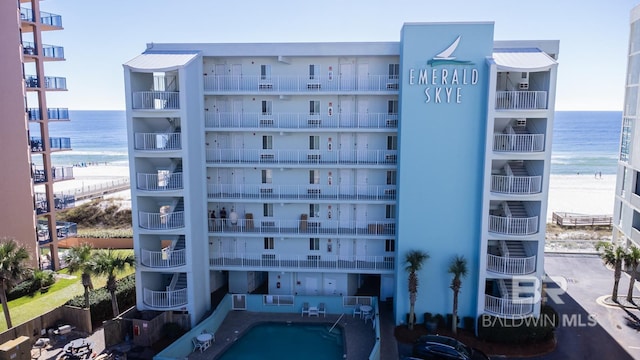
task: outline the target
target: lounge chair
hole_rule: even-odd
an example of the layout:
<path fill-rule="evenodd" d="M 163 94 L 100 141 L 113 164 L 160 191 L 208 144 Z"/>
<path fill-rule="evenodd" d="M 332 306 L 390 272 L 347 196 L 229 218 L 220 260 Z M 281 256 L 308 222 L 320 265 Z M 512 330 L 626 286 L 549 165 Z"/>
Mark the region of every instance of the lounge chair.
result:
<path fill-rule="evenodd" d="M 372 310 L 371 312 L 367 313 L 364 318 L 365 323 L 367 323 L 367 322 L 369 319 L 372 320 L 372 324 L 374 321 L 375 315 Z"/>
<path fill-rule="evenodd" d="M 309 315 L 309 306 L 308 302 L 304 302 L 302 308 L 301 316 L 304 316 L 305 314 Z"/>
<path fill-rule="evenodd" d="M 194 353 L 196 350 L 200 350 L 200 352 L 203 352 L 204 350 L 204 344 L 198 341 L 197 338 L 192 338 L 192 343 L 194 347 L 193 349 Z"/>
<path fill-rule="evenodd" d="M 361 319 L 362 317 L 362 311 L 360 307 L 360 304 L 356 304 L 354 308 L 353 317 L 354 317 L 354 319 L 357 314 Z"/>
<path fill-rule="evenodd" d="M 319 314 L 323 314 L 324 317 L 326 317 L 326 310 L 325 303 L 320 303 L 318 307 L 318 312 Z"/>

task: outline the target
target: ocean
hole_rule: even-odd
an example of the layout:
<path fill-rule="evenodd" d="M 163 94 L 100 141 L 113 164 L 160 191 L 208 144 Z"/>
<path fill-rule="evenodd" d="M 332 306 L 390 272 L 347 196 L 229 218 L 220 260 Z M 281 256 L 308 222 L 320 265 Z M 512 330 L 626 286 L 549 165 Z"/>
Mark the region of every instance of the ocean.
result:
<path fill-rule="evenodd" d="M 588 111 L 558 111 L 555 116 L 551 170 L 551 174 L 593 174 L 597 172 L 604 174 L 616 174 L 617 164 L 622 113 L 617 111 L 596 112 Z M 71 122 L 50 123 L 49 131 L 52 137 L 70 137 L 72 151 L 61 152 L 52 155 L 54 165 L 59 166 L 95 162 L 116 165 L 128 165 L 125 111 L 70 111 Z M 32 134 L 39 133 L 32 130 Z"/>

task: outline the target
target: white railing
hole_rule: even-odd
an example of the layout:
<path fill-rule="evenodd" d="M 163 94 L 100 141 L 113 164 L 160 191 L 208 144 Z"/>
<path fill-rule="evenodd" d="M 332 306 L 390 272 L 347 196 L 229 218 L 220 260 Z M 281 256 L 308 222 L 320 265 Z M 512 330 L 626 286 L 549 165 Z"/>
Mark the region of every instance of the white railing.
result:
<path fill-rule="evenodd" d="M 525 110 L 536 109 L 547 109 L 547 91 L 496 91 L 496 109 L 521 109 Z"/>
<path fill-rule="evenodd" d="M 494 139 L 493 150 L 499 152 L 540 152 L 544 151 L 544 134 L 494 134 Z"/>
<path fill-rule="evenodd" d="M 511 275 L 520 275 L 535 273 L 536 256 L 525 257 L 521 258 L 517 257 L 504 257 L 491 254 L 487 254 L 487 270 L 496 273 Z"/>
<path fill-rule="evenodd" d="M 141 254 L 141 263 L 147 267 L 158 268 L 166 268 L 173 267 L 182 266 L 186 264 L 186 249 L 174 250 L 164 249 L 160 251 L 153 251 L 142 249 Z"/>
<path fill-rule="evenodd" d="M 209 261 L 211 267 L 218 268 L 242 268 L 246 267 L 270 269 L 324 269 L 353 270 L 394 270 L 394 256 L 356 256 L 316 254 L 304 255 L 291 255 L 275 254 L 253 253 L 216 253 Z"/>
<path fill-rule="evenodd" d="M 538 216 L 528 217 L 507 217 L 503 216 L 489 215 L 489 231 L 491 232 L 510 235 L 528 235 L 538 233 Z"/>
<path fill-rule="evenodd" d="M 374 298 L 369 296 L 343 296 L 343 306 L 346 307 L 355 306 L 356 304 L 363 305 L 367 305 L 372 306 L 374 303 Z"/>
<path fill-rule="evenodd" d="M 187 288 L 169 291 L 156 291 L 144 288 L 144 303 L 149 306 L 156 308 L 171 308 L 187 304 Z"/>
<path fill-rule="evenodd" d="M 210 128 L 260 128 L 293 129 L 332 128 L 355 128 L 378 129 L 396 129 L 398 125 L 398 115 L 385 113 L 366 113 L 362 114 L 356 113 L 333 113 L 330 117 L 327 113 L 310 115 L 307 113 L 275 113 L 271 114 L 240 112 L 221 112 L 219 113 L 205 112 L 205 127 Z"/>
<path fill-rule="evenodd" d="M 318 218 L 310 218 L 307 220 L 271 220 L 275 218 L 265 218 L 257 220 L 249 219 L 237 219 L 233 225 L 228 218 L 225 222 L 221 219 L 209 219 L 208 226 L 208 231 L 218 233 L 240 233 L 263 234 L 324 234 L 347 235 L 385 235 L 383 236 L 395 235 L 395 230 L 396 226 L 394 221 L 361 221 L 321 220 Z"/>
<path fill-rule="evenodd" d="M 271 184 L 207 184 L 208 199 L 267 199 L 298 200 L 321 199 L 377 200 L 394 200 L 396 197 L 396 185 L 357 185 L 353 186 L 329 185 L 317 185 L 313 184 L 305 185 L 281 185 L 271 186 Z"/>
<path fill-rule="evenodd" d="M 139 225 L 141 228 L 153 230 L 184 228 L 185 224 L 184 215 L 184 211 L 179 211 L 166 214 L 158 213 L 151 213 L 139 211 Z"/>
<path fill-rule="evenodd" d="M 135 150 L 156 150 L 160 151 L 175 150 L 181 150 L 181 133 L 177 132 L 178 133 L 135 133 Z"/>
<path fill-rule="evenodd" d="M 272 76 L 267 79 L 259 75 L 253 76 L 238 75 L 204 76 L 204 90 L 218 92 L 258 92 L 262 93 L 279 92 L 310 92 L 314 93 L 325 92 L 347 91 L 351 92 L 356 91 L 380 91 L 397 93 L 399 88 L 398 79 L 390 79 L 388 75 L 343 76 L 336 75 L 332 76 L 303 76 Z"/>
<path fill-rule="evenodd" d="M 541 192 L 541 186 L 542 176 L 514 176 L 492 175 L 491 180 L 491 191 L 493 192 L 511 194 L 532 194 Z"/>
<path fill-rule="evenodd" d="M 255 163 L 282 164 L 316 164 L 323 165 L 327 164 L 372 165 L 385 165 L 397 163 L 397 150 L 338 150 L 334 151 L 308 150 L 286 150 L 282 149 L 274 150 L 252 149 L 206 149 L 206 162 L 211 163 L 238 164 Z"/>
<path fill-rule="evenodd" d="M 176 190 L 183 189 L 183 178 L 182 173 L 172 173 L 165 176 L 160 176 L 157 174 L 151 174 L 137 173 L 137 189 L 142 190 L 153 191 L 157 191 Z"/>
<path fill-rule="evenodd" d="M 179 92 L 159 91 L 140 91 L 133 93 L 133 102 L 132 109 L 158 110 L 170 110 L 179 109 Z"/>
<path fill-rule="evenodd" d="M 533 298 L 525 298 L 515 301 L 513 299 L 493 297 L 485 294 L 485 311 L 489 313 L 502 316 L 518 316 L 533 314 Z"/>
<path fill-rule="evenodd" d="M 274 306 L 293 306 L 294 304 L 294 295 L 263 295 L 263 305 Z"/>

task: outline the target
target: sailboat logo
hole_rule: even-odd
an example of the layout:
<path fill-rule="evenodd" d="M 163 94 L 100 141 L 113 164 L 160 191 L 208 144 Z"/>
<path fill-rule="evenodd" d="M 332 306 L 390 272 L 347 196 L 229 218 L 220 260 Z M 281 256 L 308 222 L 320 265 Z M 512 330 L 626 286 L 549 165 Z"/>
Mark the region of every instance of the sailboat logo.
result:
<path fill-rule="evenodd" d="M 460 60 L 456 60 L 456 56 L 452 56 L 454 52 L 457 48 L 461 39 L 461 36 L 458 36 L 451 45 L 449 45 L 446 49 L 439 53 L 426 63 L 432 66 L 447 64 L 469 65 L 473 65 L 473 62 L 469 61 Z"/>

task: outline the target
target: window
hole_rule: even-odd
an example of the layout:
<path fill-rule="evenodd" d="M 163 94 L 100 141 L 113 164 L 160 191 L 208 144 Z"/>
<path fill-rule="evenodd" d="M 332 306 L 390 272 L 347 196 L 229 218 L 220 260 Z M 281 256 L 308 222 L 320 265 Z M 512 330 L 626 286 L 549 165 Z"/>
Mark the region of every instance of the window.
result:
<path fill-rule="evenodd" d="M 395 80 L 399 79 L 399 64 L 389 64 L 389 73 L 388 73 L 390 81 L 391 80 Z"/>
<path fill-rule="evenodd" d="M 386 239 L 385 242 L 385 252 L 394 252 L 395 250 L 395 239 Z"/>
<path fill-rule="evenodd" d="M 266 135 L 262 136 L 262 142 L 263 146 L 262 148 L 266 150 L 271 149 L 273 149 L 273 136 L 271 135 Z"/>
<path fill-rule="evenodd" d="M 389 170 L 388 172 L 387 170 L 386 184 L 389 185 L 396 185 L 396 178 L 397 174 L 395 170 Z"/>
<path fill-rule="evenodd" d="M 309 149 L 312 150 L 320 150 L 319 140 L 319 136 L 309 136 Z"/>
<path fill-rule="evenodd" d="M 271 80 L 271 65 L 261 65 L 261 80 Z"/>
<path fill-rule="evenodd" d="M 310 238 L 309 241 L 309 249 L 313 251 L 317 251 L 320 249 L 319 238 Z"/>
<path fill-rule="evenodd" d="M 274 238 L 272 237 L 265 237 L 264 240 L 264 249 L 267 250 L 273 250 L 274 248 Z"/>
<path fill-rule="evenodd" d="M 320 177 L 319 170 L 310 170 L 309 173 L 309 184 L 320 184 Z"/>
<path fill-rule="evenodd" d="M 272 101 L 266 100 L 262 100 L 262 107 L 261 105 L 262 111 L 262 115 L 272 115 Z"/>
<path fill-rule="evenodd" d="M 388 114 L 390 114 L 394 115 L 398 114 L 398 100 L 389 100 L 388 103 Z"/>
<path fill-rule="evenodd" d="M 394 136 L 387 136 L 387 150 L 397 150 L 397 136 L 393 135 Z"/>
<path fill-rule="evenodd" d="M 386 218 L 389 219 L 395 219 L 396 213 L 396 206 L 394 205 L 386 205 Z"/>
<path fill-rule="evenodd" d="M 312 115 L 319 115 L 320 113 L 320 101 L 315 100 L 311 100 L 309 103 L 310 105 L 309 110 L 309 114 Z"/>
<path fill-rule="evenodd" d="M 263 203 L 263 216 L 266 217 L 273 217 L 273 204 L 269 204 L 265 203 L 264 205 Z"/>
<path fill-rule="evenodd" d="M 312 64 L 310 65 L 309 66 L 309 79 L 312 80 L 317 80 L 320 72 L 320 68 L 319 65 L 316 65 Z"/>
<path fill-rule="evenodd" d="M 625 116 L 623 119 L 621 133 L 620 147 L 620 151 L 619 160 L 625 162 L 629 163 L 629 157 L 631 146 L 631 142 L 632 124 L 633 120 L 630 118 Z"/>
<path fill-rule="evenodd" d="M 309 217 L 313 218 L 316 217 L 316 218 L 319 217 L 319 204 L 310 204 L 309 207 Z"/>
<path fill-rule="evenodd" d="M 272 169 L 263 169 L 265 170 L 261 170 L 262 184 L 271 184 L 272 182 Z"/>

